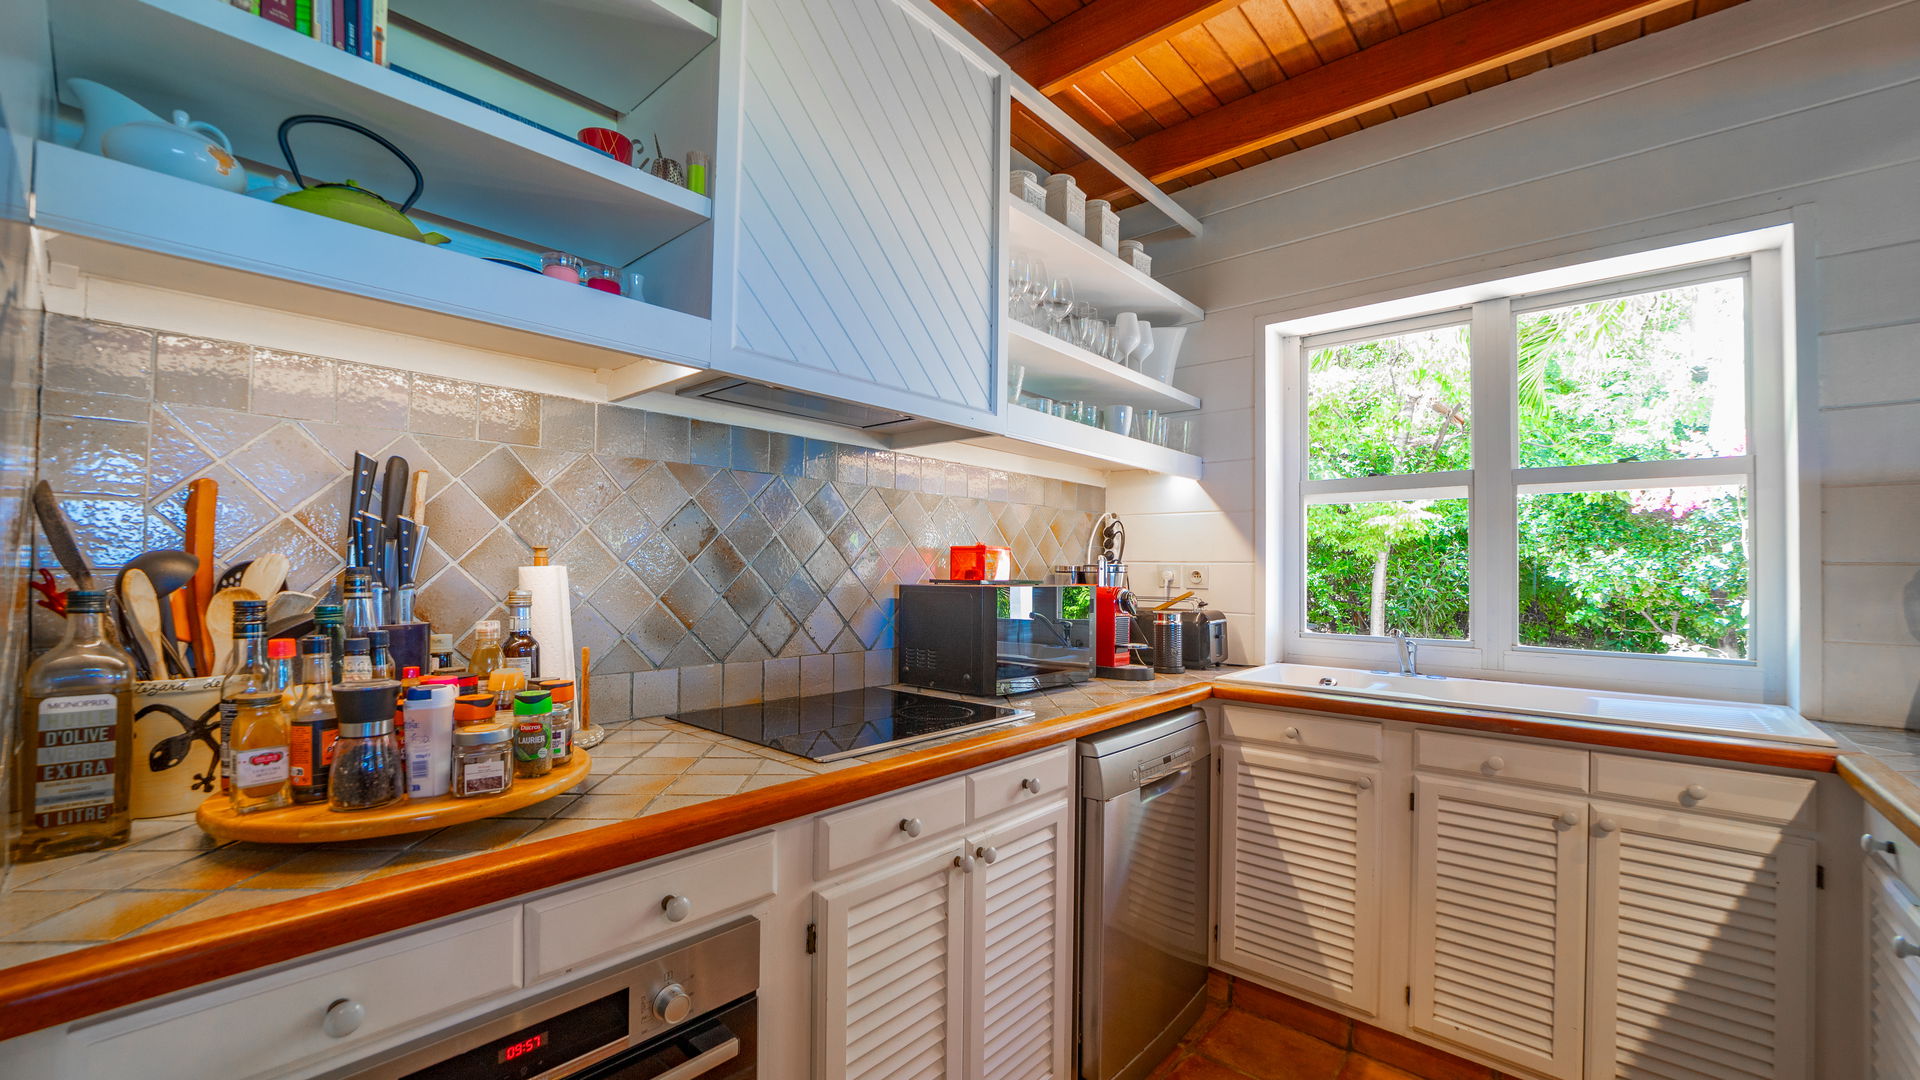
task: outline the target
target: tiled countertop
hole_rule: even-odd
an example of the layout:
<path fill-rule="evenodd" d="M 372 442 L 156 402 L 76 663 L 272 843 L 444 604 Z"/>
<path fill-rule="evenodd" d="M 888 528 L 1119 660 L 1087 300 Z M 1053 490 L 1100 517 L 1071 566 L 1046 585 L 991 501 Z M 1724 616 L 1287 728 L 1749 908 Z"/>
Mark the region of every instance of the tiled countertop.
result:
<path fill-rule="evenodd" d="M 14 867 L 0 896 L 0 969 L 135 935 L 211 919 L 348 885 L 752 791 L 801 777 L 908 755 L 951 740 L 938 740 L 824 764 L 662 718 L 609 723 L 607 738 L 593 750 L 589 780 L 561 795 L 493 818 L 420 833 L 337 843 L 281 845 L 216 840 L 195 827 L 191 814 L 137 821 L 127 846 Z M 1016 698 L 1007 703 L 1035 713 L 1032 724 L 1201 681 L 1192 674 L 1136 683 L 1099 682 Z"/>
<path fill-rule="evenodd" d="M 1897 826 L 1915 843 L 1920 845 L 1920 731 L 1862 725 L 1821 723 L 1820 727 L 1840 742 L 1839 772 L 1865 800 Z"/>

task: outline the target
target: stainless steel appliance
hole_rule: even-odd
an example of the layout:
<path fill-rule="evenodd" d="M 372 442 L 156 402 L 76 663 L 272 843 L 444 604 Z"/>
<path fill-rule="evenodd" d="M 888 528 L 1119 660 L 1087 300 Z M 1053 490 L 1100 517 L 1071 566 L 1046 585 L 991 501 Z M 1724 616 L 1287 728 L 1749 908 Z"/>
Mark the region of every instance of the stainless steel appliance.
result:
<path fill-rule="evenodd" d="M 668 718 L 822 762 L 1030 718 L 1031 711 L 883 688 L 865 689 L 674 713 Z"/>
<path fill-rule="evenodd" d="M 1225 614 L 1200 604 L 1197 608 L 1180 611 L 1183 628 L 1184 665 L 1189 669 L 1208 669 L 1220 667 L 1227 659 L 1227 626 Z"/>
<path fill-rule="evenodd" d="M 1205 716 L 1198 709 L 1184 709 L 1099 734 L 1079 742 L 1081 768 L 1078 1035 L 1079 1076 L 1084 1080 L 1140 1080 L 1165 1058 L 1204 1008 L 1211 901 L 1209 870 L 1210 742 Z"/>
<path fill-rule="evenodd" d="M 757 1075 L 756 993 L 759 967 L 759 923 L 747 918 L 602 975 L 567 985 L 494 1016 L 415 1040 L 370 1063 L 362 1062 L 329 1076 L 350 1080 L 750 1080 Z"/>
<path fill-rule="evenodd" d="M 1095 659 L 1092 585 L 1019 585 L 986 583 L 899 585 L 895 634 L 900 683 L 964 694 L 998 697 L 1083 682 L 1092 677 Z"/>

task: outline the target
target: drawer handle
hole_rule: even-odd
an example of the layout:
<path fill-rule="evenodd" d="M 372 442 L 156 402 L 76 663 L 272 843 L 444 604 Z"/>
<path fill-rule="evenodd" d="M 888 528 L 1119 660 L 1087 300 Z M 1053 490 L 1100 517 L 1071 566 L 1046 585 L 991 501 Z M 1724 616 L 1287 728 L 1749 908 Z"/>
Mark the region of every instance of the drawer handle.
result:
<path fill-rule="evenodd" d="M 1700 784 L 1691 784 L 1684 789 L 1683 796 L 1690 803 L 1697 803 L 1705 800 L 1708 795 L 1707 789 Z"/>
<path fill-rule="evenodd" d="M 973 855 L 964 853 L 955 857 L 953 863 L 962 873 L 970 874 L 974 872 L 976 865 L 976 861 Z"/>
<path fill-rule="evenodd" d="M 662 899 L 661 906 L 666 918 L 671 922 L 679 922 L 685 920 L 691 912 L 691 901 L 685 896 L 674 894 L 670 894 Z"/>
<path fill-rule="evenodd" d="M 1559 815 L 1558 820 L 1560 824 L 1567 827 L 1571 827 L 1577 825 L 1580 819 L 1579 813 L 1569 810 Z"/>
<path fill-rule="evenodd" d="M 981 862 L 990 865 L 997 862 L 998 856 L 997 849 L 989 845 L 976 848 L 975 854 Z"/>
<path fill-rule="evenodd" d="M 328 1006 L 324 1014 L 321 1026 L 324 1033 L 333 1038 L 344 1038 L 355 1033 L 365 1020 L 365 1008 L 359 1003 L 351 999 L 342 998 L 334 1001 Z"/>
<path fill-rule="evenodd" d="M 1283 730 L 1283 736 L 1289 740 L 1298 740 L 1302 737 L 1299 727 L 1289 726 Z"/>
<path fill-rule="evenodd" d="M 709 1074 L 720 1065 L 738 1057 L 741 1050 L 740 1040 L 735 1037 L 659 1074 L 656 1080 L 691 1080 Z"/>
<path fill-rule="evenodd" d="M 1373 780 L 1369 777 L 1361 776 L 1355 778 L 1353 782 L 1356 789 L 1360 791 L 1370 790 L 1373 786 Z"/>
<path fill-rule="evenodd" d="M 1506 766 L 1504 758 L 1498 755 L 1488 757 L 1485 762 L 1485 768 L 1488 772 L 1497 773 L 1503 771 Z"/>
<path fill-rule="evenodd" d="M 900 820 L 899 829 L 910 837 L 919 837 L 923 830 L 923 822 L 918 818 L 908 818 Z"/>
<path fill-rule="evenodd" d="M 1595 824 L 1597 831 L 1603 834 L 1609 834 L 1615 832 L 1618 827 L 1617 823 L 1613 818 L 1603 817 L 1597 820 Z"/>
<path fill-rule="evenodd" d="M 1021 785 L 1022 789 L 1031 794 L 1038 794 L 1041 789 L 1040 781 L 1036 778 L 1027 778 L 1022 780 Z"/>
<path fill-rule="evenodd" d="M 1895 842 L 1879 840 L 1871 833 L 1865 833 L 1860 839 L 1862 850 L 1870 854 L 1883 852 L 1890 855 L 1898 853 Z"/>
<path fill-rule="evenodd" d="M 1895 936 L 1892 941 L 1892 950 L 1896 957 L 1904 959 L 1920 956 L 1920 947 L 1903 936 Z"/>

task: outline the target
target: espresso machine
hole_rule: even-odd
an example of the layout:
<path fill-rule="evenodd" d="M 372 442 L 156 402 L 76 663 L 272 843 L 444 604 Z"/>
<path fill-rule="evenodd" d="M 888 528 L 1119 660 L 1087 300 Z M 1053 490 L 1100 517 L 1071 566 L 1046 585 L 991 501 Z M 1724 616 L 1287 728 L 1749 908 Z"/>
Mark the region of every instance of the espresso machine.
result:
<path fill-rule="evenodd" d="M 1073 583 L 1094 586 L 1093 612 L 1096 678 L 1145 682 L 1155 677 L 1151 666 L 1134 662 L 1133 652 L 1147 647 L 1138 626 L 1138 611 L 1129 587 L 1124 559 L 1125 529 L 1118 516 L 1107 512 L 1096 523 L 1088 541 L 1085 563 L 1055 568 L 1056 573 L 1065 574 Z"/>

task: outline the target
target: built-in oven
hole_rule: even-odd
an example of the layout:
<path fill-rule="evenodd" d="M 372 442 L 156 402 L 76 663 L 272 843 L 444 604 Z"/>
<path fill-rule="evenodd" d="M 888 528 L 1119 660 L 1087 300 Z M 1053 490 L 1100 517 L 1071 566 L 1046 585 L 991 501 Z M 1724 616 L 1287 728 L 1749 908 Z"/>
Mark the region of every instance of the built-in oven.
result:
<path fill-rule="evenodd" d="M 752 1080 L 757 1074 L 756 996 L 759 967 L 759 924 L 747 918 L 600 975 L 562 985 L 541 996 L 451 1029 L 432 1032 L 382 1055 L 328 1075 L 344 1080 Z"/>

